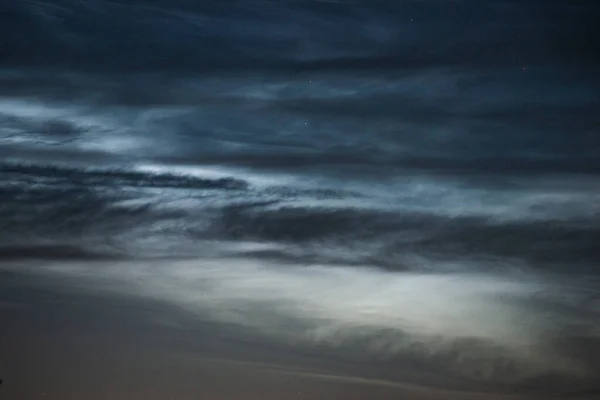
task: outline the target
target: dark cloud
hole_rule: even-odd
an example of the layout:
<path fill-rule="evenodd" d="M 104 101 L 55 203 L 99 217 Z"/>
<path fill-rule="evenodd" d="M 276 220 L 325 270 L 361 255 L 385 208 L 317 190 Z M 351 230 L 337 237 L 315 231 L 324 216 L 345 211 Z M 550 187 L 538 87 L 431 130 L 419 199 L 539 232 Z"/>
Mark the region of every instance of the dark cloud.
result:
<path fill-rule="evenodd" d="M 536 1 L 516 2 L 435 1 L 394 3 L 390 2 L 282 2 L 278 3 L 238 1 L 229 8 L 211 1 L 201 3 L 176 2 L 168 7 L 159 2 L 121 2 L 95 1 L 88 4 L 64 0 L 48 3 L 26 2 L 6 3 L 3 14 L 11 24 L 3 24 L 3 58 L 7 64 L 56 66 L 60 65 L 99 70 L 174 70 L 271 68 L 326 69 L 420 69 L 444 66 L 464 67 L 510 65 L 515 66 L 554 63 L 571 64 L 597 62 L 593 50 L 597 45 L 594 20 L 597 10 L 588 6 L 574 7 L 565 1 L 542 5 Z"/>
<path fill-rule="evenodd" d="M 527 179 L 520 177 L 521 185 L 498 182 L 495 188 L 485 177 L 473 180 L 464 179 L 463 190 L 485 190 L 485 196 L 501 196 L 514 203 L 512 214 L 504 210 L 506 220 L 498 219 L 493 204 L 465 194 L 463 199 L 442 198 L 432 201 L 430 206 L 408 210 L 393 208 L 381 210 L 376 207 L 378 195 L 357 187 L 355 192 L 333 189 L 300 189 L 289 186 L 260 189 L 238 178 L 207 179 L 166 174 L 118 170 L 79 169 L 4 163 L 3 167 L 3 205 L 0 210 L 4 227 L 14 226 L 4 240 L 17 244 L 4 250 L 6 257 L 26 254 L 28 248 L 34 257 L 81 254 L 64 245 L 37 248 L 26 243 L 33 238 L 46 237 L 62 243 L 74 240 L 84 246 L 117 250 L 121 254 L 136 254 L 145 237 L 154 237 L 169 245 L 161 256 L 176 256 L 194 241 L 205 240 L 252 241 L 293 245 L 312 244 L 306 251 L 252 250 L 242 253 L 248 255 L 290 260 L 301 263 L 318 260 L 339 263 L 369 264 L 394 269 L 401 269 L 407 254 L 432 255 L 443 258 L 485 258 L 523 262 L 546 269 L 555 268 L 559 271 L 566 262 L 573 268 L 587 269 L 600 259 L 596 246 L 598 212 L 583 187 L 553 189 L 563 197 L 552 201 L 552 189 L 534 185 L 526 186 Z M 455 207 L 470 207 L 485 207 L 478 211 L 461 211 L 462 215 L 453 215 Z M 177 202 L 189 202 L 190 207 L 178 208 Z M 360 203 L 376 202 L 370 207 L 361 209 Z M 410 192 L 416 189 L 407 184 L 402 190 Z M 120 238 L 127 238 L 127 243 L 117 244 Z M 400 205 L 408 200 L 396 197 Z M 212 205 L 207 199 L 221 199 Z M 551 177 L 549 184 L 560 182 Z M 517 202 L 529 202 L 520 207 Z M 183 191 L 179 196 L 173 190 Z"/>
<path fill-rule="evenodd" d="M 263 382 L 260 374 L 328 380 L 392 388 L 380 398 L 409 398 L 404 383 L 423 385 L 422 398 L 466 398 L 464 394 L 523 394 L 546 399 L 551 394 L 588 392 L 597 386 L 598 331 L 599 185 L 598 5 L 590 1 L 542 0 L 272 1 L 55 0 L 0 3 L 0 273 L 0 326 L 0 347 L 17 379 L 7 379 L 15 398 L 37 398 L 42 385 L 58 392 L 106 395 L 221 397 L 222 390 L 198 385 L 198 368 L 210 376 L 210 365 L 195 356 L 252 361 L 243 367 L 245 382 Z M 156 377 L 156 370 L 173 381 L 152 381 L 152 394 L 133 390 L 135 379 Z M 90 329 L 111 336 L 102 347 L 80 340 Z M 319 386 L 310 398 L 336 398 L 334 389 Z M 339 392 L 339 398 L 378 398 L 366 389 L 362 393 Z M 127 375 L 113 370 L 123 359 L 128 362 Z M 218 383 L 238 375 L 220 369 Z M 128 341 L 146 344 L 123 354 Z M 256 387 L 247 397 L 270 398 Z M 11 349 L 45 349 L 23 356 Z M 97 391 L 93 381 L 117 382 Z M 50 370 L 60 386 L 44 380 Z M 136 322 L 121 330 L 122 321 Z M 0 359 L 0 374 L 8 374 Z"/>
<path fill-rule="evenodd" d="M 67 245 L 40 245 L 36 246 L 10 246 L 0 247 L 0 259 L 6 262 L 21 260 L 33 260 L 37 259 L 44 260 L 94 260 L 119 259 L 116 255 L 94 253 L 85 249 L 80 248 Z"/>

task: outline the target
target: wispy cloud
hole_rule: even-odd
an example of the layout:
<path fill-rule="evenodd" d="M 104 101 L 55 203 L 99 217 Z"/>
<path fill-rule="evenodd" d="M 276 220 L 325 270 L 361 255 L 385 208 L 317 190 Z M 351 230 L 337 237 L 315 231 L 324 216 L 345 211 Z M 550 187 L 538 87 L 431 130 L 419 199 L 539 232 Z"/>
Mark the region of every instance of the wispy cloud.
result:
<path fill-rule="evenodd" d="M 98 264 L 66 263 L 32 266 L 31 272 L 59 274 L 69 279 L 71 287 L 92 288 L 124 295 L 134 294 L 177 305 L 205 320 L 236 325 L 285 342 L 342 347 L 393 357 L 406 357 L 428 363 L 449 373 L 468 376 L 492 382 L 515 382 L 546 375 L 586 376 L 594 372 L 588 362 L 572 356 L 567 343 L 579 337 L 600 339 L 599 327 L 587 316 L 557 311 L 585 300 L 591 294 L 535 275 L 481 273 L 482 265 L 463 265 L 463 271 L 450 274 L 408 272 L 398 274 L 369 268 L 318 266 L 300 268 L 236 259 L 219 259 L 163 263 L 159 262 Z M 600 308 L 589 310 L 597 314 Z"/>

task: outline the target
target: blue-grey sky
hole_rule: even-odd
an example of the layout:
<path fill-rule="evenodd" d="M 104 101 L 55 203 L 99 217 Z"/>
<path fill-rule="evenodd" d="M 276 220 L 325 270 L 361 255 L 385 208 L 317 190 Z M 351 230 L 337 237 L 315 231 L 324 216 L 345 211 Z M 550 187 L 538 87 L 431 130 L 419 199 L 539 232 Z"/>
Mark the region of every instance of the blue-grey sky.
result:
<path fill-rule="evenodd" d="M 0 364 L 1 390 L 16 398 L 80 398 L 84 393 L 101 398 L 162 398 L 174 392 L 182 398 L 336 398 L 485 399 L 593 393 L 597 386 L 600 339 L 599 315 L 600 145 L 599 6 L 593 1 L 540 0 L 232 1 L 20 0 L 0 3 L 0 328 Z M 237 379 L 248 389 L 233 390 L 226 382 Z M 156 391 L 140 387 L 148 379 Z"/>

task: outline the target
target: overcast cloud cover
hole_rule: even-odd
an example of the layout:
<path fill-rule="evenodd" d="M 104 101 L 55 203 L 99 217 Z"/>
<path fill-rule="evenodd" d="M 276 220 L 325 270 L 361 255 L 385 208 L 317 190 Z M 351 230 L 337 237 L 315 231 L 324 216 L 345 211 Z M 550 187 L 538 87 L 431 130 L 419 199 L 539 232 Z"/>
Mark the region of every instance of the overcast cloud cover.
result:
<path fill-rule="evenodd" d="M 236 344 L 252 338 L 266 346 L 263 352 L 318 354 L 315 361 L 329 372 L 444 390 L 497 393 L 539 396 L 585 393 L 598 389 L 600 350 L 600 177 L 599 8 L 595 1 L 538 0 L 232 1 L 17 0 L 0 3 L 0 277 L 6 290 L 0 296 L 0 318 L 7 327 L 20 306 L 36 304 L 38 282 L 54 282 L 47 290 L 72 302 L 127 298 L 176 307 L 194 327 L 220 326 Z M 251 362 L 243 351 L 224 350 L 218 357 Z M 158 309 L 139 318 L 159 325 L 167 313 Z M 344 354 L 362 360 L 364 366 L 349 373 Z M 8 328 L 1 341 L 4 346 L 20 346 Z M 38 383 L 25 372 L 18 382 L 35 388 Z M 12 368 L 9 356 L 0 366 L 6 376 Z M 22 310 L 21 322 L 34 316 Z"/>

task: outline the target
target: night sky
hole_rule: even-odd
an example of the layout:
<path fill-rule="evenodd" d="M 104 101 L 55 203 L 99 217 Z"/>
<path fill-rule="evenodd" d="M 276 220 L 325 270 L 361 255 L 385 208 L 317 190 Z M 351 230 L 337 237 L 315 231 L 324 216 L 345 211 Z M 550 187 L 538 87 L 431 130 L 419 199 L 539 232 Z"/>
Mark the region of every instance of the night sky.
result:
<path fill-rule="evenodd" d="M 230 400 L 353 399 L 393 400 L 600 399 L 600 1 L 591 0 L 0 0 L 0 399 Z"/>

